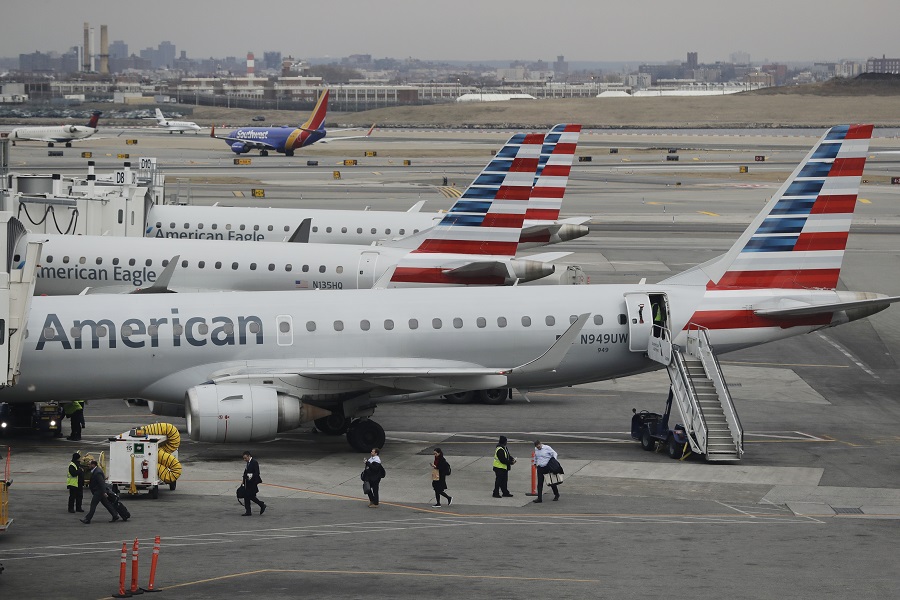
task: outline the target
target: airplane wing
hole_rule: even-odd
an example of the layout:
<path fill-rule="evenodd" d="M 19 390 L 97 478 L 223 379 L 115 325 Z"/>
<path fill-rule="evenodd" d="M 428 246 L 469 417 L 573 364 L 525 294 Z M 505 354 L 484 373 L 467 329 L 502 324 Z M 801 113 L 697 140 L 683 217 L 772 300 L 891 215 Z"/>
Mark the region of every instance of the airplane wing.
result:
<path fill-rule="evenodd" d="M 324 138 L 316 142 L 321 144 L 325 143 L 329 143 L 339 141 L 344 141 L 354 139 L 358 139 L 369 138 L 373 132 L 377 125 L 373 123 L 373 124 L 364 135 L 350 136 L 345 136 L 334 138 Z M 336 130 L 331 130 L 332 132 L 337 131 L 348 131 L 353 130 L 359 128 L 350 128 L 346 129 Z"/>

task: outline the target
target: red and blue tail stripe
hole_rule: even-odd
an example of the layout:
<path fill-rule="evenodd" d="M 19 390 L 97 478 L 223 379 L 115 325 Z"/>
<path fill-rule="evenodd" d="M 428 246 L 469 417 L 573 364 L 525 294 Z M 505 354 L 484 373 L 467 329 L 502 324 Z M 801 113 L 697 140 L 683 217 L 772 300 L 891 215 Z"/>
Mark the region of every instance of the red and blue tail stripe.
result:
<path fill-rule="evenodd" d="M 572 124 L 560 124 L 553 127 L 545 137 L 539 162 L 537 174 L 525 218 L 527 220 L 537 220 L 556 221 L 559 216 L 582 125 Z"/>
<path fill-rule="evenodd" d="M 709 288 L 834 288 L 837 284 L 872 131 L 871 125 L 833 127 L 821 140 L 770 201 L 768 212 L 763 212 L 726 256 L 732 260 L 720 279 L 709 284 Z"/>

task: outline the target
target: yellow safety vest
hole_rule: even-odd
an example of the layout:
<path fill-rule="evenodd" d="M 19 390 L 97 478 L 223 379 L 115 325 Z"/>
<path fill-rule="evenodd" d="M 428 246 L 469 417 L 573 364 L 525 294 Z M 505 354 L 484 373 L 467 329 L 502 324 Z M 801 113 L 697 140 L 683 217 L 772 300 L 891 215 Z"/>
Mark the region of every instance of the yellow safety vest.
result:
<path fill-rule="evenodd" d="M 77 474 L 73 478 L 67 467 L 67 477 L 66 479 L 67 487 L 78 487 L 79 483 Z M 69 466 L 76 466 L 76 474 L 79 467 L 74 461 L 70 462 Z"/>
<path fill-rule="evenodd" d="M 507 460 L 509 460 L 509 454 L 507 450 L 502 446 L 498 446 L 495 451 L 493 466 L 495 468 L 505 469 L 508 470 L 510 465 L 505 464 L 500 460 L 499 455 L 500 451 L 506 452 Z"/>
<path fill-rule="evenodd" d="M 75 412 L 79 410 L 83 410 L 83 404 L 79 401 L 73 401 L 73 402 L 65 404 L 64 411 L 67 416 L 71 416 Z"/>

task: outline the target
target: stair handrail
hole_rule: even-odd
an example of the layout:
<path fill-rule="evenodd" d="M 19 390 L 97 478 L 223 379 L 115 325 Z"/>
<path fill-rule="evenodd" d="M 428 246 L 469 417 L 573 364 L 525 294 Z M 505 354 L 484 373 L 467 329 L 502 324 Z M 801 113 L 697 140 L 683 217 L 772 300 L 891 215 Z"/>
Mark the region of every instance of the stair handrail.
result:
<path fill-rule="evenodd" d="M 673 355 L 673 364 L 670 368 L 670 379 L 676 388 L 674 395 L 683 418 L 687 429 L 689 441 L 693 451 L 705 454 L 708 442 L 708 427 L 693 384 L 684 361 L 682 351 L 675 351 Z M 679 387 L 683 388 L 688 404 L 686 407 L 681 401 L 682 395 L 678 393 Z M 671 368 L 679 374 L 678 378 L 671 376 Z M 686 409 L 690 409 L 690 414 L 686 414 Z M 678 386 L 680 381 L 683 385 Z"/>
<path fill-rule="evenodd" d="M 737 454 L 739 459 L 743 454 L 743 427 L 735 408 L 725 379 L 712 345 L 709 340 L 708 328 L 698 324 L 690 323 L 689 328 L 693 327 L 697 329 L 698 349 L 698 355 L 708 376 L 713 383 L 719 396 L 721 405 L 730 429 Z"/>

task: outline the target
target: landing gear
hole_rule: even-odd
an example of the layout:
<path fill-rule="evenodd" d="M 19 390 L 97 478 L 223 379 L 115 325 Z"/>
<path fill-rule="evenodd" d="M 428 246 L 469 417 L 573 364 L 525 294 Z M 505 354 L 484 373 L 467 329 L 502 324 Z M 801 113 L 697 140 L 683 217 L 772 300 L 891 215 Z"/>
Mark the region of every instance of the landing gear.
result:
<path fill-rule="evenodd" d="M 294 156 L 294 150 L 292 149 L 288 149 L 290 150 L 285 150 L 285 156 L 291 157 Z"/>
<path fill-rule="evenodd" d="M 52 142 L 48 142 L 48 148 L 52 148 L 55 147 L 54 143 Z"/>
<path fill-rule="evenodd" d="M 458 392 L 444 395 L 443 397 L 445 401 L 451 404 L 467 404 L 473 402 L 475 396 L 475 392 L 468 391 L 466 392 Z"/>
<path fill-rule="evenodd" d="M 494 389 L 480 390 L 477 394 L 478 398 L 485 404 L 492 405 L 497 405 L 504 404 L 509 397 L 509 388 L 492 388 Z"/>
<path fill-rule="evenodd" d="M 66 148 L 71 148 L 72 146 L 71 142 L 66 142 L 65 145 Z"/>
<path fill-rule="evenodd" d="M 373 448 L 380 448 L 384 445 L 386 438 L 384 430 L 379 424 L 369 419 L 361 419 L 352 422 L 349 427 L 346 434 L 348 442 L 353 449 L 359 452 L 369 453 Z"/>
<path fill-rule="evenodd" d="M 268 151 L 266 150 L 261 150 L 260 152 L 260 156 L 263 157 L 269 156 L 268 155 Z"/>
<path fill-rule="evenodd" d="M 324 434 L 333 436 L 346 434 L 351 424 L 351 419 L 341 414 L 331 414 L 331 415 L 315 420 L 315 425 L 318 430 Z"/>

